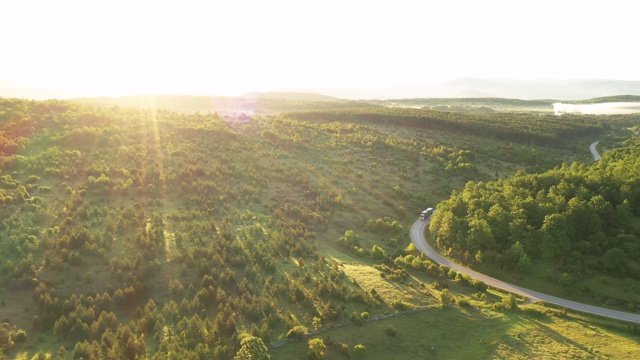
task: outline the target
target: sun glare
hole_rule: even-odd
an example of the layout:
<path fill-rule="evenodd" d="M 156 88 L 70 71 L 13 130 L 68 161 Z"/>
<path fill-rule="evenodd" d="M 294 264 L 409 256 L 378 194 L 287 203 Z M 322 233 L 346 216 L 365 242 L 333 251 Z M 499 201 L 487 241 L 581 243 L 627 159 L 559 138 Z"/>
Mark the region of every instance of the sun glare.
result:
<path fill-rule="evenodd" d="M 356 1 L 348 2 L 329 1 L 316 4 L 291 1 L 259 2 L 215 2 L 187 1 L 179 3 L 142 1 L 131 2 L 117 1 L 100 4 L 68 0 L 60 2 L 37 2 L 39 11 L 32 11 L 32 2 L 10 2 L 4 5 L 7 16 L 0 25 L 1 33 L 13 35 L 4 38 L 5 48 L 14 49 L 13 55 L 0 58 L 0 79 L 24 86 L 64 89 L 89 96 L 143 94 L 237 95 L 245 92 L 300 88 L 376 87 L 446 80 L 461 77 L 533 79 L 538 77 L 573 78 L 578 77 L 640 79 L 634 49 L 623 34 L 633 33 L 633 11 L 625 11 L 626 6 L 597 7 L 581 3 L 579 15 L 569 2 L 538 2 L 534 7 L 503 1 L 449 3 L 407 1 L 391 4 Z M 581 49 L 593 49 L 586 58 Z M 588 26 L 596 20 L 600 27 Z M 616 53 L 614 67 L 610 55 Z"/>

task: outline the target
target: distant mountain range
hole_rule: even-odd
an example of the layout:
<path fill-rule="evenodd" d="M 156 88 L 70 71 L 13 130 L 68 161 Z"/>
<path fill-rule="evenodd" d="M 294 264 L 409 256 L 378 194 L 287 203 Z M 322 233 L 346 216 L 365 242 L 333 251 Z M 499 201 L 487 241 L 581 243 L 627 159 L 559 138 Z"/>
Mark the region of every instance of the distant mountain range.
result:
<path fill-rule="evenodd" d="M 374 89 L 314 88 L 285 90 L 281 92 L 265 93 L 253 93 L 239 96 L 244 99 L 267 99 L 286 98 L 290 100 L 321 101 L 332 101 L 331 97 L 356 100 L 361 99 L 371 100 L 426 98 L 502 98 L 527 100 L 542 99 L 569 100 L 579 100 L 618 95 L 640 95 L 640 81 L 609 80 L 597 79 L 558 80 L 549 79 L 519 80 L 505 79 L 493 80 L 474 78 L 461 78 L 443 82 L 401 85 Z M 0 97 L 14 97 L 40 100 L 54 98 L 62 99 L 79 98 L 79 94 L 63 90 L 22 87 L 7 83 L 0 82 Z"/>

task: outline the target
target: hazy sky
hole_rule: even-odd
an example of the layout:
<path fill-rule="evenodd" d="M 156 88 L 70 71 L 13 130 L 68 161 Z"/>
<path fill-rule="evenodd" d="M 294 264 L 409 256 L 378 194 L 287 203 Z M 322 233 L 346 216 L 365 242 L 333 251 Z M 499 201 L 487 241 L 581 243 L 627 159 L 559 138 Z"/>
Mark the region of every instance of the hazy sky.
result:
<path fill-rule="evenodd" d="M 382 87 L 389 85 L 435 82 L 461 77 L 530 79 L 542 77 L 563 79 L 592 78 L 640 80 L 640 54 L 637 37 L 637 5 L 632 1 L 565 1 L 561 0 L 479 1 L 374 1 L 325 0 L 201 1 L 124 1 L 20 0 L 0 3 L 2 46 L 0 57 L 0 85 L 12 84 L 82 91 L 87 95 L 119 95 L 141 93 L 178 93 L 232 95 L 246 92 L 298 88 Z"/>

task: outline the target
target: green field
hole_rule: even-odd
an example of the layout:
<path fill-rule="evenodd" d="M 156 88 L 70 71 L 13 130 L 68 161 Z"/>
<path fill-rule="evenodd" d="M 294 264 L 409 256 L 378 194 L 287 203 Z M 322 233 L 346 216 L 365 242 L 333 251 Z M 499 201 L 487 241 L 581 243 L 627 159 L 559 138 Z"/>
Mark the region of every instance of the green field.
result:
<path fill-rule="evenodd" d="M 636 118 L 565 117 L 534 133 L 539 143 L 524 140 L 535 127 L 517 127 L 518 122 L 543 123 L 539 114 L 525 111 L 495 117 L 434 111 L 409 113 L 348 106 L 335 99 L 305 99 L 274 100 L 265 112 L 300 111 L 296 114 L 255 116 L 246 121 L 229 120 L 213 112 L 191 113 L 188 98 L 167 107 L 185 106 L 178 112 L 149 108 L 85 105 L 56 101 L 38 102 L 0 98 L 0 321 L 0 357 L 30 359 L 37 355 L 65 358 L 233 359 L 243 339 L 248 333 L 263 340 L 274 359 L 307 358 L 309 332 L 317 327 L 326 346 L 326 358 L 340 358 L 340 344 L 346 344 L 353 358 L 356 344 L 365 345 L 363 358 L 527 358 L 554 357 L 637 358 L 637 328 L 520 302 L 518 310 L 504 310 L 503 295 L 478 288 L 423 259 L 409 247 L 408 231 L 422 209 L 444 201 L 470 181 L 489 181 L 508 178 L 520 171 L 534 173 L 575 161 L 592 163 L 587 146 L 611 128 L 620 134 Z M 445 288 L 459 302 L 442 307 L 441 295 Z M 557 142 L 561 134 L 570 134 L 572 141 Z M 467 133 L 485 124 L 492 124 L 476 134 Z M 420 126 L 407 125 L 406 119 L 420 122 Z M 619 136 L 611 144 L 628 141 Z M 398 315 L 374 321 L 377 316 Z"/>
<path fill-rule="evenodd" d="M 637 336 L 629 333 L 624 325 L 583 317 L 575 314 L 563 315 L 558 310 L 551 310 L 535 305 L 524 305 L 517 311 L 499 312 L 480 306 L 460 307 L 456 305 L 448 308 L 431 307 L 423 311 L 376 321 L 367 322 L 362 325 L 352 325 L 325 331 L 309 338 L 320 337 L 327 346 L 326 358 L 343 358 L 340 345 L 347 344 L 351 358 L 360 358 L 355 354 L 354 347 L 359 344 L 365 345 L 363 359 L 401 359 L 422 358 L 445 359 L 518 359 L 541 358 L 573 359 L 578 358 L 636 358 L 640 353 Z M 285 359 L 300 359 L 307 349 L 307 340 L 290 342 L 271 352 L 272 358 Z M 396 336 L 388 336 L 385 331 L 390 326 L 397 330 Z"/>

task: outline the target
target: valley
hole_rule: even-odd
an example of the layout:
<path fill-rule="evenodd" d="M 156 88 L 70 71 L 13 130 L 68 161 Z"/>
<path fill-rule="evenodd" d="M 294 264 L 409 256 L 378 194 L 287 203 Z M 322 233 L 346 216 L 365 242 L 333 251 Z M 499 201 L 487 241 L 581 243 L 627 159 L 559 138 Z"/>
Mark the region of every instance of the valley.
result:
<path fill-rule="evenodd" d="M 390 107 L 379 102 L 357 102 L 313 96 L 295 97 L 262 95 L 244 121 L 226 121 L 204 98 L 156 98 L 149 103 L 0 99 L 0 313 L 4 323 L 0 335 L 0 358 L 130 358 L 232 359 L 242 352 L 243 344 L 262 344 L 274 359 L 304 358 L 311 344 L 324 344 L 327 358 L 408 359 L 424 353 L 436 358 L 536 357 L 633 357 L 637 354 L 638 326 L 527 302 L 431 262 L 412 246 L 410 231 L 421 210 L 450 200 L 470 188 L 571 167 L 583 169 L 596 165 L 587 147 L 599 139 L 604 161 L 634 170 L 629 158 L 609 156 L 638 146 L 630 127 L 637 126 L 638 115 L 553 115 L 553 108 L 531 109 L 538 104 L 505 99 L 456 101 L 432 99 L 412 100 L 425 109 Z M 615 272 L 588 273 L 565 286 L 559 283 L 565 263 L 544 257 L 530 259 L 532 273 L 545 266 L 547 276 L 533 284 L 541 291 L 570 292 L 584 301 L 635 311 L 637 305 L 636 255 L 628 255 L 627 277 L 617 278 Z M 605 235 L 635 250 L 638 219 L 635 209 L 636 187 L 620 183 L 624 198 L 633 200 L 624 222 L 625 234 Z M 514 275 L 512 270 L 487 261 L 481 264 L 497 279 Z M 465 334 L 472 343 L 469 348 L 461 349 L 449 333 Z M 224 106 L 225 111 L 246 110 L 246 103 Z M 448 255 L 465 257 L 455 244 Z M 606 193 L 618 200 L 614 187 Z"/>

